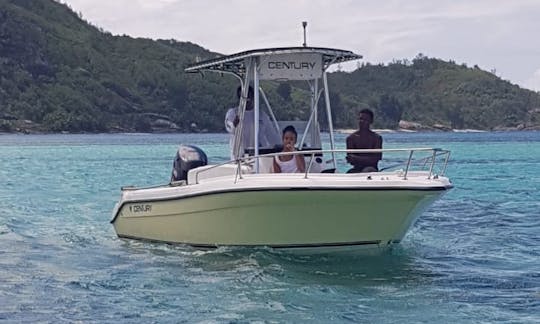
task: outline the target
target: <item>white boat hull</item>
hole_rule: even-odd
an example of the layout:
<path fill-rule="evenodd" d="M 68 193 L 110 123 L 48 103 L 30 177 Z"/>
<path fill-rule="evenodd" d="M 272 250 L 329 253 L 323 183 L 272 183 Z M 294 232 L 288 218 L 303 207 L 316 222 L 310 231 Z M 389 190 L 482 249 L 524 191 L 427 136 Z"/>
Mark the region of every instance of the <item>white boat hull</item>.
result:
<path fill-rule="evenodd" d="M 382 180 L 369 180 L 363 175 L 339 175 L 336 182 L 336 175 L 312 175 L 306 180 L 300 174 L 290 175 L 251 175 L 235 183 L 229 178 L 216 179 L 192 185 L 125 191 L 114 213 L 113 224 L 119 237 L 174 243 L 181 243 L 204 248 L 223 246 L 265 246 L 290 249 L 316 249 L 354 247 L 363 248 L 380 248 L 400 241 L 424 209 L 451 187 L 446 178 L 417 182 L 413 179 L 402 180 L 394 174 L 390 174 L 395 180 L 377 174 Z"/>

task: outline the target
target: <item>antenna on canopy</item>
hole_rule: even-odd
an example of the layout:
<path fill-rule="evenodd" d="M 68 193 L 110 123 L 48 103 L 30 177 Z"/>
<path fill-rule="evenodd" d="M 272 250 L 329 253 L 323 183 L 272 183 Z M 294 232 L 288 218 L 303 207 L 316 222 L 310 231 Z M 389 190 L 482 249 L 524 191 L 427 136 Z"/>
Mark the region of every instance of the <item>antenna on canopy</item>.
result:
<path fill-rule="evenodd" d="M 307 22 L 305 21 L 302 22 L 303 30 L 304 40 L 303 47 L 306 47 L 307 46 L 306 39 L 306 32 Z"/>

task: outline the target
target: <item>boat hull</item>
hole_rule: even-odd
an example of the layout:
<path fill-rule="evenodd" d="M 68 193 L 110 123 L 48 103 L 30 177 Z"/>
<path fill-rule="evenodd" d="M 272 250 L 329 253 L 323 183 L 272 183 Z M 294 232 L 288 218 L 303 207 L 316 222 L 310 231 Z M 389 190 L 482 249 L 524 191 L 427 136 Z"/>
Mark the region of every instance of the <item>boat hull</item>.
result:
<path fill-rule="evenodd" d="M 304 250 L 308 249 L 357 248 L 381 248 L 400 241 L 424 209 L 445 192 L 445 187 L 418 189 L 353 189 L 279 188 L 213 192 L 205 194 L 189 195 L 156 199 L 120 202 L 112 222 L 119 237 L 174 243 L 181 243 L 204 248 L 223 246 L 267 246 L 275 248 Z"/>

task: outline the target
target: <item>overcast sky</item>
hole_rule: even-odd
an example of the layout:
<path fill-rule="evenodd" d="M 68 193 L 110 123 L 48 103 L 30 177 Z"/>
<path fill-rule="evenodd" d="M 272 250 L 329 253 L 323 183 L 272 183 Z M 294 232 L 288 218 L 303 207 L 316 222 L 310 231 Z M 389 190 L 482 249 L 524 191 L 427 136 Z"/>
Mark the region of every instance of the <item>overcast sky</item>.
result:
<path fill-rule="evenodd" d="M 351 50 L 364 56 L 364 62 L 376 63 L 387 63 L 395 59 L 412 59 L 419 53 L 429 56 L 466 64 L 471 67 L 476 65 L 522 87 L 540 91 L 540 0 L 534 0 L 353 0 L 61 0 L 93 24 L 115 35 L 125 34 L 134 37 L 173 39 L 192 42 L 212 51 L 227 54 L 256 48 L 292 46 L 301 46 L 303 42 L 302 21 L 308 21 L 307 42 L 309 46 L 330 47 Z"/>

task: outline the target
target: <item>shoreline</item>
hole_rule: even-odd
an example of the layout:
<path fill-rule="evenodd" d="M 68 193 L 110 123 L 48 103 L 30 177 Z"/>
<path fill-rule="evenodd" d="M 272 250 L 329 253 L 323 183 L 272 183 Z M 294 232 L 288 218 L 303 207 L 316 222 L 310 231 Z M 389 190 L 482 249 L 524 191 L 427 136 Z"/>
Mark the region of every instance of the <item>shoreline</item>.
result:
<path fill-rule="evenodd" d="M 228 134 L 224 131 L 184 132 L 156 131 L 152 132 L 128 132 L 130 131 L 122 132 L 115 131 L 109 132 L 69 132 L 65 131 L 59 132 L 31 131 L 22 131 L 6 132 L 0 131 L 0 136 L 5 135 L 101 135 L 105 134 L 109 135 L 118 134 L 222 134 Z M 435 130 L 421 130 L 399 129 L 371 129 L 376 133 L 382 134 L 401 133 L 479 133 L 498 132 L 502 133 L 507 132 L 523 132 L 540 131 L 540 128 L 528 128 L 524 129 L 500 129 L 490 130 L 468 129 Z M 358 129 L 336 129 L 333 131 L 337 134 L 342 134 L 346 135 L 351 134 Z M 320 131 L 323 133 L 328 133 L 328 131 Z"/>
<path fill-rule="evenodd" d="M 501 131 L 499 132 L 510 131 L 531 131 L 529 130 L 517 130 L 519 129 L 511 130 L 490 130 L 468 129 L 456 129 L 442 130 L 438 129 L 428 130 L 416 130 L 400 128 L 401 129 L 371 129 L 376 133 L 382 134 L 389 133 L 416 133 L 439 132 L 446 132 L 451 133 L 449 132 L 460 133 L 475 133 L 494 132 Z M 350 134 L 356 131 L 358 129 L 336 129 L 335 132 L 341 134 Z"/>

